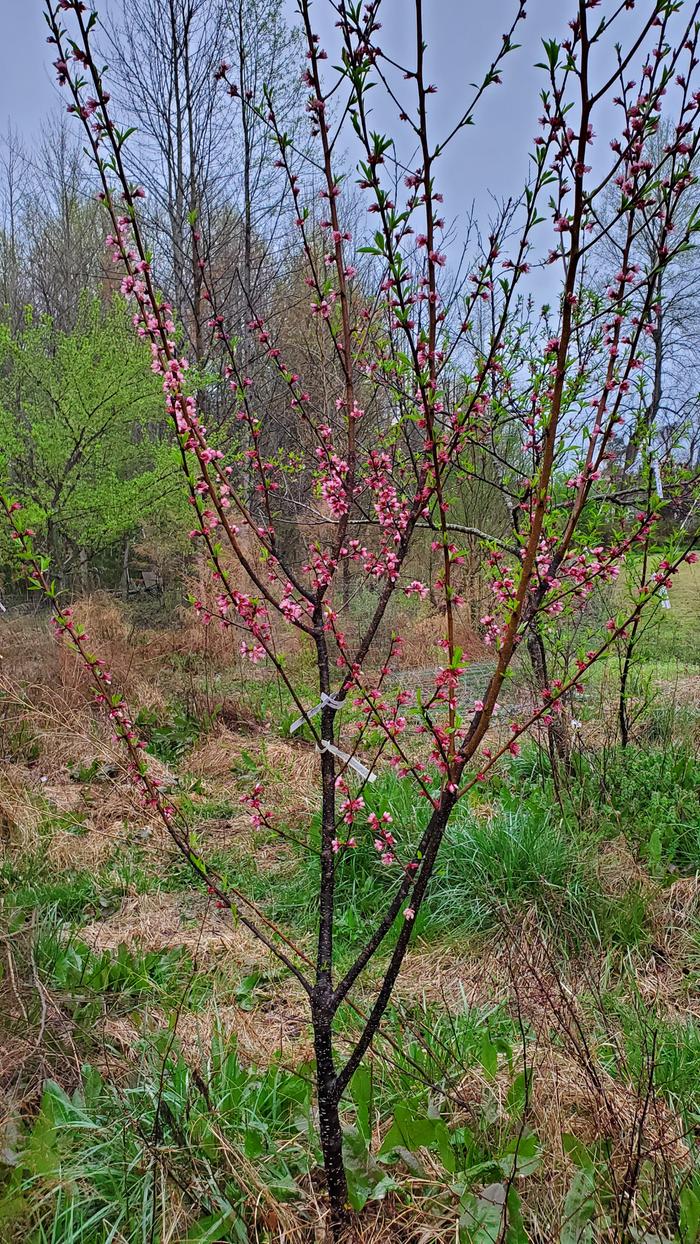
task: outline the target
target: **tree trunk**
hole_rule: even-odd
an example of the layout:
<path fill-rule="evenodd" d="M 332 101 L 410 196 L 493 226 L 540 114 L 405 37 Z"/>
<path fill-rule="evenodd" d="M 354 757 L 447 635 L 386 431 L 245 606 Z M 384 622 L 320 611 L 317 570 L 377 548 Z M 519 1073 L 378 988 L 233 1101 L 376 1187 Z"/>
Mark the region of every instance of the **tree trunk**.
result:
<path fill-rule="evenodd" d="M 129 568 L 130 542 L 128 536 L 125 542 L 122 564 L 122 571 L 120 584 L 120 588 L 123 599 L 127 600 L 128 596 L 129 578 Z"/>
<path fill-rule="evenodd" d="M 630 734 L 627 688 L 632 657 L 633 644 L 627 644 L 620 682 L 618 713 L 621 745 L 623 749 L 628 746 Z"/>
<path fill-rule="evenodd" d="M 332 1051 L 332 1019 L 324 1000 L 313 1005 L 313 1020 L 320 1136 L 331 1215 L 331 1237 L 333 1241 L 339 1240 L 348 1221 L 347 1195 L 348 1191 L 343 1159 L 338 1090 Z"/>
<path fill-rule="evenodd" d="M 662 385 L 664 356 L 662 329 L 663 324 L 661 309 L 657 314 L 657 321 L 653 331 L 655 351 L 654 362 L 654 377 L 651 401 L 638 417 L 625 449 L 625 471 L 629 473 L 637 461 L 640 450 L 650 439 L 660 407 L 663 394 Z M 657 300 L 661 300 L 661 280 L 659 276 L 657 284 Z"/>
<path fill-rule="evenodd" d="M 89 591 L 89 575 L 88 554 L 86 549 L 82 545 L 79 549 L 79 579 L 81 592 L 86 593 Z"/>
<path fill-rule="evenodd" d="M 571 764 L 571 738 L 566 707 L 562 707 L 561 714 L 555 716 L 548 728 L 548 740 L 550 756 L 554 769 L 559 761 L 568 769 Z M 545 646 L 542 638 L 531 621 L 528 635 L 527 646 L 536 684 L 540 692 L 549 688 Z"/>

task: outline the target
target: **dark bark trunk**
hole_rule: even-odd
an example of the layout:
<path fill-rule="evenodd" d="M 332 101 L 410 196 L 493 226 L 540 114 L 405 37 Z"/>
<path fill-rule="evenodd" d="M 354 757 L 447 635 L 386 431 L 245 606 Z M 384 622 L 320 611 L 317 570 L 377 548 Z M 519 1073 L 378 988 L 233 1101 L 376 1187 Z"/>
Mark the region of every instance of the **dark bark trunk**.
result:
<path fill-rule="evenodd" d="M 627 645 L 620 682 L 618 713 L 621 745 L 623 749 L 627 747 L 629 742 L 629 717 L 627 699 L 627 689 L 632 653 L 632 645 Z"/>
<path fill-rule="evenodd" d="M 342 1133 L 339 1110 L 339 1095 L 332 1051 L 332 1019 L 327 1008 L 327 1001 L 313 1005 L 314 1046 L 315 1045 L 319 1118 L 319 1129 L 331 1216 L 331 1237 L 334 1241 L 340 1239 L 348 1220 L 347 1196 L 348 1192 L 342 1152 Z"/>
<path fill-rule="evenodd" d="M 560 715 L 555 716 L 553 721 L 548 727 L 548 745 L 553 768 L 560 762 L 568 769 L 571 763 L 571 740 L 566 707 L 563 706 Z M 535 628 L 534 619 L 530 626 L 527 643 L 528 651 L 537 687 L 541 692 L 549 687 L 545 646 L 541 636 Z"/>
<path fill-rule="evenodd" d="M 335 856 L 332 845 L 336 830 L 335 765 L 333 754 L 324 749 L 321 756 L 322 806 L 319 911 L 319 930 L 316 969 L 316 981 L 311 1004 L 316 1062 L 316 1079 L 319 1115 L 319 1128 L 331 1215 L 331 1239 L 340 1241 L 347 1218 L 347 1183 L 343 1161 L 341 1129 L 339 1111 L 340 1091 L 333 1056 L 333 1021 L 335 1013 L 332 978 L 335 874 Z M 317 606 L 313 617 L 317 632 L 316 640 L 321 690 L 329 693 L 330 675 L 327 646 L 323 629 L 321 608 Z M 334 710 L 326 705 L 321 713 L 321 735 L 324 742 L 332 743 L 334 735 Z"/>
<path fill-rule="evenodd" d="M 620 732 L 621 746 L 626 749 L 630 740 L 631 724 L 629 710 L 629 701 L 628 686 L 633 663 L 639 624 L 638 617 L 633 624 L 625 646 L 624 657 L 620 680 L 620 687 L 618 705 L 618 717 Z M 647 568 L 647 546 L 645 546 L 642 574 L 642 578 L 646 580 Z"/>

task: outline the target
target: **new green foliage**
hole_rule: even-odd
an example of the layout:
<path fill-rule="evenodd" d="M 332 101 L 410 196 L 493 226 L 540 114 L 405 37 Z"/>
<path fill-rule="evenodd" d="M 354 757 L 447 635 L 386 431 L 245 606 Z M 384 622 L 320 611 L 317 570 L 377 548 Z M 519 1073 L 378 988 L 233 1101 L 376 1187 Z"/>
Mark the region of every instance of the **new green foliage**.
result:
<path fill-rule="evenodd" d="M 173 489 L 169 479 L 174 463 L 172 446 L 163 421 L 161 384 L 151 371 L 149 353 L 133 334 L 125 304 L 116 297 L 108 307 L 86 295 L 81 302 L 77 322 L 71 332 L 59 331 L 49 317 L 36 317 L 28 308 L 22 329 L 15 334 L 7 324 L 0 324 L 0 476 L 26 510 L 27 519 L 54 554 L 54 574 L 69 566 L 76 575 L 96 558 L 104 558 L 153 515 L 162 512 Z"/>

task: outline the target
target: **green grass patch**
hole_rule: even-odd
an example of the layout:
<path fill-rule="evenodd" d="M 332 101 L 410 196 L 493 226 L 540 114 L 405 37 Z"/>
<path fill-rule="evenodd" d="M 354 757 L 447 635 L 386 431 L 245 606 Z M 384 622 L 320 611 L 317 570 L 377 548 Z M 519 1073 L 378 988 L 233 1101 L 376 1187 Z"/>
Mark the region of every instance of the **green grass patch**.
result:
<path fill-rule="evenodd" d="M 265 1071 L 241 1066 L 234 1044 L 215 1038 L 201 1076 L 196 1079 L 168 1033 L 144 1061 L 134 1082 L 121 1089 L 106 1082 L 95 1069 L 86 1069 L 82 1088 L 70 1096 L 56 1083 L 47 1083 L 39 1111 L 30 1127 L 17 1127 L 11 1161 L 0 1184 L 0 1238 L 43 1244 L 97 1244 L 120 1240 L 134 1244 L 164 1239 L 241 1242 L 260 1237 L 254 1227 L 257 1196 L 251 1197 L 244 1170 L 254 1164 L 257 1179 L 278 1201 L 299 1198 L 302 1181 L 320 1157 L 313 1139 L 310 1078 L 273 1065 Z"/>
<path fill-rule="evenodd" d="M 416 922 L 416 935 L 430 941 L 457 941 L 486 934 L 534 909 L 542 926 L 572 945 L 601 940 L 610 944 L 635 945 L 646 938 L 646 899 L 642 892 L 615 898 L 604 895 L 596 874 L 596 837 L 589 832 L 574 832 L 563 816 L 547 808 L 547 800 L 534 783 L 528 797 L 519 801 L 503 786 L 501 802 L 486 815 L 483 807 L 460 803 L 448 826 L 428 892 Z M 363 814 L 352 827 L 358 846 L 339 853 L 336 877 L 336 951 L 342 963 L 362 945 L 377 918 L 390 902 L 401 875 L 400 866 L 383 866 Z M 288 861 L 278 871 L 258 874 L 248 858 L 229 859 L 228 875 L 236 877 L 236 883 L 264 904 L 273 919 L 309 936 L 316 932 L 316 913 L 309 898 L 318 885 L 318 824 L 312 826 L 311 851 L 290 847 Z M 388 774 L 364 791 L 367 811 L 390 812 L 400 859 L 410 859 L 430 813 L 425 801 L 416 800 L 411 786 Z M 403 917 L 398 917 L 393 936 Z"/>

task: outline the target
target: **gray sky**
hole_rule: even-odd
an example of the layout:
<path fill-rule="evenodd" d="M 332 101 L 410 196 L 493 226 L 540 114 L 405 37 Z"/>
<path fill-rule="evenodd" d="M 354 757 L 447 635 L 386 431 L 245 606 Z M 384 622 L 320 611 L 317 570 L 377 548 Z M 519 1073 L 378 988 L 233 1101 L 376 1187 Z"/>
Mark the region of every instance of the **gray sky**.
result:
<path fill-rule="evenodd" d="M 436 185 L 445 195 L 444 215 L 449 226 L 454 223 L 457 246 L 464 237 L 464 223 L 474 203 L 479 224 L 484 228 L 497 200 L 519 195 L 526 178 L 541 105 L 539 94 L 546 76 L 534 66 L 543 57 L 541 38 L 564 35 L 569 17 L 577 10 L 576 0 L 527 0 L 527 19 L 518 27 L 517 40 L 522 46 L 504 60 L 502 85 L 489 88 L 477 111 L 476 125 L 461 132 L 437 166 Z M 424 0 L 429 78 L 438 84 L 438 94 L 429 97 L 432 142 L 449 131 L 472 94 L 469 84 L 482 79 L 518 6 L 517 0 Z M 11 123 L 30 146 L 50 111 L 65 109 L 65 95 L 54 86 L 53 48 L 47 45 L 42 0 L 0 0 L 5 38 L 0 43 L 0 139 Z M 381 45 L 396 61 L 414 63 L 414 0 L 383 0 Z M 397 121 L 395 110 L 378 86 L 371 96 L 376 106 L 376 130 L 401 135 L 406 144 L 399 153 L 410 161 L 409 128 Z M 329 52 L 329 66 L 337 62 L 335 16 L 330 0 L 313 0 L 312 16 L 322 44 Z M 606 101 L 593 119 L 598 138 L 592 153 L 594 166 L 608 159 L 613 111 Z M 612 40 L 609 36 L 603 51 L 595 54 L 592 77 L 594 86 L 608 76 L 612 65 Z M 637 12 L 623 16 L 615 28 L 615 38 L 630 43 L 641 17 Z M 291 20 L 296 12 L 295 0 L 280 0 Z M 397 89 L 415 106 L 407 84 L 398 78 Z M 617 0 L 603 0 L 599 14 L 617 9 Z M 353 164 L 357 156 L 350 131 L 350 153 Z M 104 12 L 108 0 L 95 0 Z M 112 9 L 122 0 L 109 0 Z"/>
<path fill-rule="evenodd" d="M 52 85 L 51 50 L 45 42 L 47 33 L 40 0 L 0 0 L 3 11 L 3 37 L 0 41 L 0 115 L 2 132 L 6 132 L 8 120 L 21 131 L 30 132 L 37 127 L 48 110 L 55 105 L 56 95 Z"/>
<path fill-rule="evenodd" d="M 488 90 L 477 115 L 477 124 L 459 134 L 436 176 L 445 197 L 447 218 L 464 214 L 475 197 L 485 205 L 485 188 L 500 197 L 521 189 L 541 109 L 538 93 L 540 73 L 532 67 L 542 58 L 540 38 L 562 28 L 562 13 L 570 10 L 572 0 L 529 0 L 527 21 L 520 26 L 517 41 L 523 46 L 505 59 L 503 83 Z M 429 99 L 433 139 L 450 130 L 472 94 L 469 84 L 481 80 L 501 42 L 501 35 L 509 28 L 517 7 L 516 0 L 427 0 L 425 7 L 428 79 L 438 85 L 438 92 Z M 383 30 L 377 37 L 381 47 L 400 64 L 415 64 L 414 3 L 410 0 L 384 0 L 381 12 Z M 379 86 L 373 93 L 376 100 L 378 128 L 408 137 L 408 128 L 397 121 L 394 107 L 385 108 Z M 333 12 L 324 0 L 315 0 L 320 32 L 332 58 L 332 43 L 336 37 Z M 397 81 L 399 97 L 415 107 L 410 84 Z"/>
<path fill-rule="evenodd" d="M 521 29 L 522 48 L 507 58 L 503 85 L 491 89 L 480 111 L 480 123 L 459 137 L 443 168 L 442 181 L 448 218 L 463 215 L 476 195 L 482 208 L 488 203 L 486 188 L 498 196 L 518 190 L 527 171 L 527 160 L 539 111 L 538 91 L 540 75 L 532 67 L 541 54 L 540 37 L 562 28 L 562 15 L 570 10 L 568 0 L 529 0 L 527 21 Z M 456 117 L 459 103 L 468 96 L 468 85 L 484 72 L 516 7 L 516 0 L 428 0 L 426 7 L 430 71 L 440 90 L 431 100 L 437 131 Z M 0 132 L 5 133 L 10 122 L 30 143 L 48 113 L 65 106 L 53 84 L 52 49 L 47 45 L 42 0 L 0 0 L 4 12 L 4 38 L 0 44 Z M 402 19 L 402 10 L 414 11 L 410 0 L 386 0 L 382 12 L 386 45 L 399 58 L 413 59 L 413 22 Z M 332 59 L 335 15 L 326 0 L 315 0 L 315 22 Z M 395 124 L 391 114 L 378 107 L 378 129 Z M 293 13 L 293 0 L 285 0 L 285 7 Z"/>

